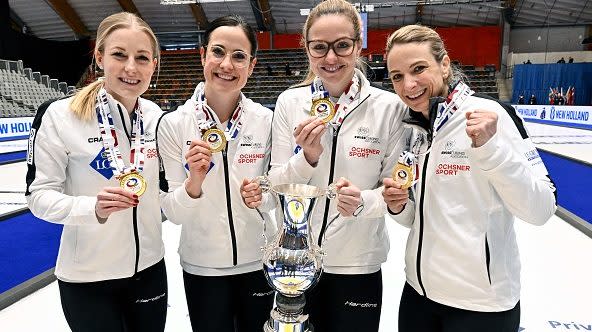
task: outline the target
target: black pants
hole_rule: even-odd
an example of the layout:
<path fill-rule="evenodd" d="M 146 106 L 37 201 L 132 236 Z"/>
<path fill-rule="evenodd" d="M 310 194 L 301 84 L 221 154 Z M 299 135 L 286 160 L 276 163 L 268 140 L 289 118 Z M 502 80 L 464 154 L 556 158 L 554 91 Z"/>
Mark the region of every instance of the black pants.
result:
<path fill-rule="evenodd" d="M 310 321 L 314 326 L 314 332 L 367 332 L 378 331 L 382 302 L 382 275 L 380 271 L 370 274 L 364 274 L 350 275 L 323 273 L 318 284 L 306 294 L 306 302 L 305 313 L 309 314 Z"/>
<path fill-rule="evenodd" d="M 201 276 L 190 274 L 184 271 L 183 274 L 186 296 L 190 319 L 193 331 L 204 332 L 260 332 L 269 317 L 273 304 L 274 294 L 265 277 L 263 271 L 258 271 L 236 275 L 220 276 Z"/>
<path fill-rule="evenodd" d="M 419 294 L 406 282 L 402 295 L 399 310 L 399 317 L 398 332 L 472 332 L 476 331 L 483 332 L 517 332 L 519 328 L 520 318 L 520 303 L 518 302 L 514 308 L 507 311 L 497 312 L 482 312 L 465 310 L 444 305 L 433 301 Z"/>
<path fill-rule="evenodd" d="M 113 332 L 141 332 L 152 331 L 157 332 L 164 331 L 166 319 L 168 292 L 166 270 L 164 260 L 128 278 L 84 283 L 75 283 L 58 281 L 63 312 L 71 330 L 75 332 L 102 332 L 106 331 Z"/>

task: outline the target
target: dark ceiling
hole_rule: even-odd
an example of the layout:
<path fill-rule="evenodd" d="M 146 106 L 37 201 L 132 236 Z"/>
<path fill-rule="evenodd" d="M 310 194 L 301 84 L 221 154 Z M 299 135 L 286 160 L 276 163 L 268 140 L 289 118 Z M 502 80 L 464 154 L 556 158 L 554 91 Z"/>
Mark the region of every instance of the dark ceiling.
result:
<path fill-rule="evenodd" d="M 208 23 L 217 17 L 229 14 L 239 14 L 260 31 L 273 31 L 277 33 L 298 33 L 301 29 L 306 17 L 301 14 L 301 9 L 310 9 L 320 1 L 300 0 L 237 0 L 231 1 L 203 0 L 188 4 L 163 5 L 160 0 L 9 0 L 11 20 L 15 26 L 26 26 L 29 33 L 41 38 L 56 40 L 73 40 L 94 35 L 97 26 L 104 17 L 123 10 L 135 12 L 147 21 L 157 34 L 161 43 L 166 46 L 194 46 L 198 40 L 200 31 L 207 27 Z M 370 29 L 386 29 L 418 22 L 435 27 L 499 25 L 504 17 L 515 27 L 583 26 L 592 24 L 592 0 L 586 0 L 445 0 L 422 0 L 416 1 L 377 2 L 367 1 L 358 2 L 368 11 L 368 24 Z"/>

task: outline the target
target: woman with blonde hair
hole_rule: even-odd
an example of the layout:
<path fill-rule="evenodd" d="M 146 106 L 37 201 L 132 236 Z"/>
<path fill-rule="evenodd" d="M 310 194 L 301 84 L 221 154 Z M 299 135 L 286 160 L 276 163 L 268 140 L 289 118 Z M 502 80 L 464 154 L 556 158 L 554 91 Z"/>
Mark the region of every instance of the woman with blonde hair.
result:
<path fill-rule="evenodd" d="M 105 18 L 98 27 L 94 54 L 97 64 L 104 70 L 104 77 L 81 90 L 75 96 L 47 103 L 41 106 L 32 125 L 29 141 L 27 183 L 26 193 L 30 209 L 34 215 L 47 221 L 64 225 L 55 272 L 58 282 L 63 312 L 72 331 L 164 331 L 168 296 L 161 227 L 158 180 L 159 165 L 156 153 L 155 132 L 157 122 L 162 112 L 157 105 L 140 97 L 147 89 L 159 61 L 158 41 L 150 28 L 142 19 L 131 13 L 118 13 Z"/>
<path fill-rule="evenodd" d="M 405 152 L 410 168 L 419 170 L 414 177 L 418 182 L 409 189 L 403 184 L 390 178 L 385 179 L 384 199 L 396 221 L 411 229 L 406 246 L 406 280 L 399 308 L 399 332 L 467 332 L 471 331 L 514 332 L 518 330 L 520 319 L 520 262 L 513 224 L 516 217 L 535 225 L 544 224 L 553 214 L 556 208 L 555 188 L 521 120 L 512 107 L 484 95 L 475 94 L 463 81 L 462 75 L 451 67 L 450 59 L 439 35 L 427 26 L 411 25 L 397 30 L 389 37 L 387 45 L 387 67 L 394 89 L 407 106 L 405 122 L 413 131 Z"/>
<path fill-rule="evenodd" d="M 283 92 L 277 100 L 273 122 L 270 180 L 274 183 L 302 183 L 324 188 L 335 182 L 338 188 L 337 200 L 320 200 L 311 219 L 314 239 L 327 255 L 323 257 L 324 271 L 319 282 L 306 296 L 306 311 L 316 331 L 378 331 L 382 300 L 382 285 L 381 264 L 386 261 L 389 245 L 384 217 L 386 206 L 381 195 L 382 179 L 389 175 L 398 158 L 394 148 L 404 131 L 401 123 L 404 105 L 395 94 L 374 88 L 357 66 L 362 46 L 360 17 L 352 4 L 342 0 L 321 1 L 310 13 L 303 28 L 303 44 L 309 60 L 309 73 L 302 83 Z M 244 200 L 253 203 L 249 196 Z"/>

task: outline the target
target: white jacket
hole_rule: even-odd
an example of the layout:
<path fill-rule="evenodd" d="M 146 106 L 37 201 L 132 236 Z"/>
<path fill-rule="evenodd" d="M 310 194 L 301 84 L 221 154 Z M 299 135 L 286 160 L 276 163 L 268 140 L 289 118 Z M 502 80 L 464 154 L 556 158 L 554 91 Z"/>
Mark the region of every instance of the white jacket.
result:
<path fill-rule="evenodd" d="M 429 153 L 419 157 L 420 180 L 415 187 L 415 202 L 409 202 L 401 214 L 394 216 L 395 220 L 411 228 L 406 249 L 406 270 L 407 282 L 419 293 L 438 303 L 467 310 L 490 312 L 508 310 L 514 307 L 519 299 L 520 287 L 520 267 L 519 254 L 513 226 L 514 216 L 536 225 L 544 224 L 553 214 L 556 208 L 555 188 L 537 151 L 527 134 L 522 121 L 510 106 L 507 110 L 497 101 L 471 95 L 438 132 L 432 143 Z M 471 141 L 466 132 L 466 112 L 477 109 L 495 111 L 498 115 L 497 133 L 483 146 L 476 148 L 471 147 Z M 433 119 L 437 104 L 433 104 L 431 115 Z M 428 128 L 425 120 L 422 130 L 424 134 Z M 419 113 L 409 112 L 416 119 Z"/>
<path fill-rule="evenodd" d="M 183 269 L 189 273 L 201 275 L 227 275 L 250 272 L 261 269 L 262 247 L 264 243 L 262 219 L 256 210 L 248 208 L 243 202 L 240 193 L 240 187 L 244 178 L 251 179 L 265 173 L 269 167 L 272 111 L 242 96 L 243 112 L 241 119 L 242 127 L 236 139 L 227 143 L 227 156 L 222 152 L 215 153 L 212 157 L 213 166 L 209 171 L 202 186 L 202 195 L 195 200 L 187 194 L 184 184 L 189 174 L 185 157 L 191 141 L 200 137 L 197 121 L 197 113 L 190 99 L 175 111 L 164 114 L 158 127 L 158 146 L 166 178 L 161 187 L 163 192 L 161 197 L 163 212 L 173 223 L 182 224 L 179 252 Z M 267 222 L 267 235 L 270 240 L 276 229 L 275 223 L 270 222 L 268 213 L 262 213 Z M 213 114 L 219 128 L 225 128 L 215 114 Z"/>
<path fill-rule="evenodd" d="M 302 149 L 294 155 L 297 146 L 293 133 L 295 127 L 304 120 L 310 117 L 311 101 L 311 90 L 309 85 L 287 90 L 278 97 L 273 121 L 271 169 L 269 175 L 272 184 L 291 183 L 302 183 L 324 188 L 343 177 L 348 179 L 361 190 L 365 207 L 357 217 L 338 217 L 327 229 L 325 225 L 339 213 L 336 208 L 337 200 L 331 201 L 326 212 L 326 198 L 319 199 L 311 220 L 314 240 L 318 245 L 320 233 L 326 228 L 326 239 L 322 246 L 326 254 L 324 258 L 324 270 L 330 273 L 347 274 L 361 274 L 377 272 L 386 260 L 389 249 L 389 241 L 384 219 L 386 208 L 382 195 L 382 179 L 390 176 L 398 157 L 394 149 L 397 142 L 403 135 L 402 119 L 404 115 L 404 105 L 396 95 L 370 86 L 365 77 L 360 77 L 360 89 L 359 106 L 352 105 L 352 110 L 336 132 L 330 126 L 321 141 L 324 149 L 317 166 L 313 167 L 306 161 Z"/>
<path fill-rule="evenodd" d="M 69 109 L 70 98 L 54 101 L 45 109 L 40 109 L 33 123 L 29 140 L 27 184 L 27 198 L 31 212 L 40 219 L 64 225 L 61 240 L 55 273 L 60 280 L 75 282 L 88 282 L 128 277 L 160 261 L 164 255 L 159 204 L 158 172 L 159 168 L 155 137 L 155 128 L 162 111 L 155 103 L 139 98 L 143 109 L 145 137 L 145 161 L 142 175 L 147 181 L 147 190 L 140 198 L 138 207 L 113 213 L 103 225 L 98 222 L 95 214 L 96 194 L 106 186 L 119 186 L 119 182 L 113 175 L 108 162 L 102 155 L 103 146 L 96 115 L 89 121 L 82 121 Z M 126 139 L 131 127 L 129 114 L 122 105 L 108 95 L 119 146 L 125 163 L 129 166 L 130 141 Z"/>

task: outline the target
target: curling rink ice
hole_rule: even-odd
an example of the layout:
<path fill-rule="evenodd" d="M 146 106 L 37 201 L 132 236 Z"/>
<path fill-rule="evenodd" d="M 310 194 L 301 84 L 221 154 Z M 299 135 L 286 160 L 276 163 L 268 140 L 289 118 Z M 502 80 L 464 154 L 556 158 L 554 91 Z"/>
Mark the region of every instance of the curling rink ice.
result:
<path fill-rule="evenodd" d="M 531 332 L 564 331 L 592 331 L 592 260 L 592 239 L 554 215 L 544 226 L 534 226 L 518 220 L 515 224 L 522 265 L 521 316 L 520 331 Z M 69 331 L 61 309 L 57 284 L 55 282 L 0 311 L 0 331 L 8 332 L 53 331 Z M 387 262 L 383 266 L 384 293 L 380 332 L 396 332 L 399 300 L 404 283 L 404 251 L 408 230 L 387 217 L 391 248 Z M 163 225 L 169 290 L 169 304 L 166 331 L 171 332 L 191 331 L 184 295 L 182 276 L 177 249 L 180 227 L 166 221 Z M 527 127 L 534 142 L 542 149 L 592 163 L 592 131 L 556 127 L 547 125 L 528 123 Z M 24 191 L 25 163 L 21 163 L 0 166 L 0 213 L 23 207 L 24 199 L 19 191 Z M 581 198 L 591 200 L 591 196 Z"/>

